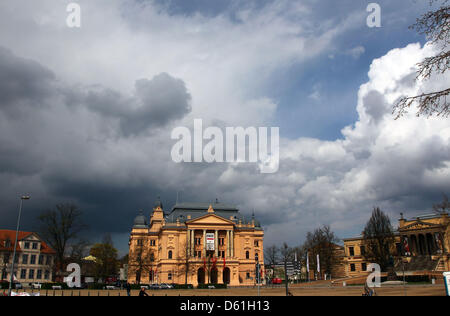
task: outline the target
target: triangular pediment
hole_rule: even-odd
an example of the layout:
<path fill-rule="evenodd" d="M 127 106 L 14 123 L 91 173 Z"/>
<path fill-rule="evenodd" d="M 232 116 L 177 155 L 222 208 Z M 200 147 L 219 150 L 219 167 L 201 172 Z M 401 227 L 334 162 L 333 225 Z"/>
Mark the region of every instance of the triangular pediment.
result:
<path fill-rule="evenodd" d="M 400 229 L 401 231 L 408 230 L 425 229 L 434 228 L 438 228 L 442 226 L 436 224 L 424 222 L 420 220 L 418 220 L 405 226 Z"/>
<path fill-rule="evenodd" d="M 199 224 L 224 225 L 233 225 L 235 224 L 231 221 L 217 215 L 213 214 L 208 214 L 201 217 L 191 220 L 187 221 L 186 224 L 190 225 L 195 224 Z"/>

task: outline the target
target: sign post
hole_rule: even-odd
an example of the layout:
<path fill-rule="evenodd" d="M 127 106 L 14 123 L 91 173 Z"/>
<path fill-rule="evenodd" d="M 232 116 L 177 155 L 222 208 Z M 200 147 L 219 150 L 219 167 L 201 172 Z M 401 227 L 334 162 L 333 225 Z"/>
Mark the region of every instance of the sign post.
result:
<path fill-rule="evenodd" d="M 443 273 L 444 277 L 444 281 L 446 290 L 446 295 L 449 296 L 450 296 L 450 272 L 445 272 Z"/>

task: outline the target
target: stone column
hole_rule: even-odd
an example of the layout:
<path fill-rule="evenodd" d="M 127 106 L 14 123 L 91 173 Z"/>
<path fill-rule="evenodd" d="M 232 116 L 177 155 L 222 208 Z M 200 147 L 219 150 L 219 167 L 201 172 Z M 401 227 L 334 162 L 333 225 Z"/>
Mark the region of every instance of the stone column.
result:
<path fill-rule="evenodd" d="M 191 251 L 191 256 L 195 256 L 195 230 L 192 230 L 190 231 L 191 235 L 191 245 L 190 243 Z"/>
<path fill-rule="evenodd" d="M 218 255 L 218 230 L 215 230 L 215 256 L 217 259 Z"/>
<path fill-rule="evenodd" d="M 234 232 L 233 230 L 229 233 L 231 233 L 231 257 L 234 257 Z"/>
<path fill-rule="evenodd" d="M 230 250 L 231 245 L 230 240 L 230 232 L 228 229 L 226 232 L 226 257 L 229 258 L 231 253 Z"/>
<path fill-rule="evenodd" d="M 203 257 L 207 258 L 206 257 L 206 231 L 204 228 L 203 233 L 203 250 L 202 248 Z"/>

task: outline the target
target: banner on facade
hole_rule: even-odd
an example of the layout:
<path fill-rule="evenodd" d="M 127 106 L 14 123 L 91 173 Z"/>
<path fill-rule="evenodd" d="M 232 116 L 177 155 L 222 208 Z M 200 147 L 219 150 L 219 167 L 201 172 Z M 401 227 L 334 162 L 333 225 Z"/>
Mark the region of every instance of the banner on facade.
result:
<path fill-rule="evenodd" d="M 447 296 L 450 296 L 450 272 L 444 272 L 443 275 L 444 275 L 444 279 L 446 291 Z"/>
<path fill-rule="evenodd" d="M 206 250 L 209 251 L 214 251 L 215 249 L 215 237 L 214 233 L 207 233 L 206 236 Z"/>

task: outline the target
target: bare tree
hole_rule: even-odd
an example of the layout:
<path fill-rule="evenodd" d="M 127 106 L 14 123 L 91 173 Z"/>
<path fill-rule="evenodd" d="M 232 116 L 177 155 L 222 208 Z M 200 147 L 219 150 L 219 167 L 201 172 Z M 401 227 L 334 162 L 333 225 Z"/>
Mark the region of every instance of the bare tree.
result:
<path fill-rule="evenodd" d="M 68 258 L 70 258 L 70 262 L 72 262 L 81 263 L 82 259 L 87 256 L 89 255 L 89 249 L 91 244 L 87 240 L 81 239 L 80 239 L 75 242 L 71 243 L 68 247 Z"/>
<path fill-rule="evenodd" d="M 282 261 L 284 265 L 285 283 L 286 292 L 286 296 L 289 296 L 289 282 L 287 270 L 287 266 L 289 262 L 292 262 L 293 256 L 293 249 L 286 244 L 288 243 L 284 243 L 282 247 L 280 249 L 280 256 Z"/>
<path fill-rule="evenodd" d="M 445 194 L 443 194 L 443 201 L 440 203 L 435 204 L 433 205 L 433 209 L 436 213 L 441 214 L 447 213 L 450 209 L 450 203 L 447 195 Z"/>
<path fill-rule="evenodd" d="M 183 247 L 178 257 L 178 260 L 183 262 L 183 265 L 184 267 L 182 272 L 184 272 L 185 278 L 185 283 L 187 286 L 189 272 L 190 266 L 190 255 L 191 257 L 190 250 L 190 244 L 188 239 L 186 238 L 185 242 L 183 245 Z"/>
<path fill-rule="evenodd" d="M 437 47 L 440 47 L 440 51 L 437 55 L 426 58 L 418 65 L 418 70 L 416 79 L 428 80 L 434 73 L 443 74 L 449 69 L 450 59 L 450 53 L 448 47 L 450 36 L 449 32 L 450 24 L 450 7 L 447 0 L 430 0 L 430 5 L 436 2 L 442 2 L 440 8 L 434 11 L 430 11 L 418 18 L 415 24 L 409 27 L 415 29 L 418 33 L 426 35 L 428 40 Z M 450 109 L 447 97 L 450 92 L 450 87 L 444 90 L 427 93 L 411 97 L 402 97 L 394 106 L 394 112 L 397 119 L 404 115 L 413 104 L 418 103 L 418 108 L 417 116 L 426 115 L 429 117 L 434 115 L 446 117 L 450 116 Z"/>
<path fill-rule="evenodd" d="M 377 207 L 374 209 L 371 217 L 367 223 L 363 232 L 363 244 L 366 249 L 364 256 L 366 259 L 379 264 L 382 270 L 384 271 L 392 265 L 391 258 L 391 250 L 395 242 L 394 233 L 389 217 Z"/>
<path fill-rule="evenodd" d="M 75 204 L 57 204 L 54 210 L 49 210 L 41 214 L 38 218 L 41 224 L 40 235 L 56 252 L 56 269 L 61 270 L 64 265 L 66 252 L 71 242 L 77 238 L 80 232 L 87 228 L 82 221 L 82 213 Z"/>
<path fill-rule="evenodd" d="M 129 259 L 128 274 L 131 275 L 135 275 L 136 283 L 139 284 L 141 283 L 142 277 L 145 273 L 149 274 L 155 272 L 154 268 L 155 254 L 153 250 L 148 248 L 144 247 L 143 242 L 138 242 L 137 246 L 135 247 L 133 251 L 130 251 L 128 261 Z"/>
<path fill-rule="evenodd" d="M 273 245 L 269 247 L 268 246 L 265 250 L 264 248 L 264 254 L 265 262 L 267 265 L 272 267 L 273 275 L 275 272 L 275 265 L 277 264 L 279 257 L 279 250 L 277 246 Z"/>
<path fill-rule="evenodd" d="M 334 233 L 328 225 L 324 225 L 324 226 L 316 229 L 312 232 L 307 232 L 306 240 L 303 248 L 307 250 L 310 255 L 314 258 L 317 258 L 317 254 L 320 259 L 321 270 L 325 272 L 326 274 L 331 275 L 333 269 L 336 265 L 340 263 L 340 258 L 336 251 L 337 244 L 339 241 L 339 239 Z M 312 261 L 311 264 L 316 271 L 317 269 L 317 262 Z"/>

